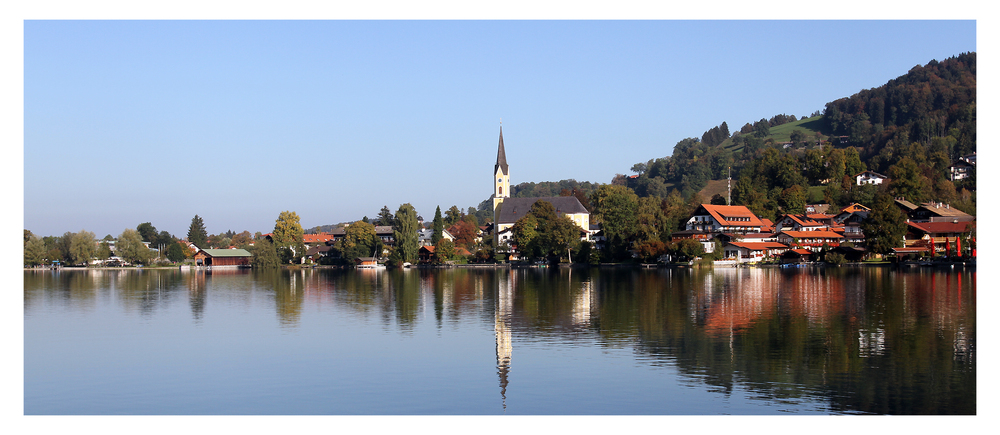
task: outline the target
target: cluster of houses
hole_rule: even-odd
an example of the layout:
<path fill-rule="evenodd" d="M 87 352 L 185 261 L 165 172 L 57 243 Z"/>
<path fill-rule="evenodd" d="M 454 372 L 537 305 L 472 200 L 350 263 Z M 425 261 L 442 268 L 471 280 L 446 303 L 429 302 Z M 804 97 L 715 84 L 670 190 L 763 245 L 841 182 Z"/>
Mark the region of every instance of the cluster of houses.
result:
<path fill-rule="evenodd" d="M 867 256 L 865 236 L 861 230 L 861 222 L 869 216 L 870 208 L 860 204 L 852 204 L 839 210 L 828 210 L 829 205 L 808 205 L 804 214 L 787 214 L 779 217 L 776 222 L 756 217 L 746 206 L 702 204 L 686 223 L 686 229 L 672 234 L 674 240 L 689 238 L 701 242 L 707 253 L 713 252 L 719 240 L 723 250 L 723 262 L 748 263 L 779 259 L 785 262 L 813 261 L 825 249 L 842 254 L 849 261 L 857 261 Z M 942 255 L 959 255 L 961 238 L 974 237 L 975 217 L 940 203 L 913 204 L 902 198 L 897 198 L 895 203 L 907 217 L 908 229 L 903 241 L 904 247 L 897 248 L 894 253 L 898 256 L 913 254 Z"/>

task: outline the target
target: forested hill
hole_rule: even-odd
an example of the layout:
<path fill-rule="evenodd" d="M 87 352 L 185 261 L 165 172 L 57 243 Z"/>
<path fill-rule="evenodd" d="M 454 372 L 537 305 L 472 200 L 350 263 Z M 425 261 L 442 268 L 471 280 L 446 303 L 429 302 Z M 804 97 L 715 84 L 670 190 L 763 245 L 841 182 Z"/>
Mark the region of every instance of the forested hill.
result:
<path fill-rule="evenodd" d="M 948 179 L 948 167 L 960 158 L 976 152 L 976 53 L 965 53 L 939 62 L 934 60 L 882 85 L 826 104 L 823 113 L 816 112 L 803 118 L 784 114 L 746 124 L 737 131 L 731 131 L 725 122 L 696 137 L 684 139 L 675 145 L 672 155 L 635 164 L 632 168 L 633 176 L 616 175 L 612 182 L 629 186 L 640 196 L 657 196 L 676 204 L 680 199 L 689 204 L 710 201 L 698 195 L 709 181 L 725 179 L 730 170 L 733 178 L 733 204 L 746 205 L 763 217 L 773 217 L 782 212 L 796 212 L 806 203 L 828 203 L 842 206 L 850 202 L 871 202 L 876 193 L 873 188 L 856 188 L 851 177 L 866 169 L 892 177 L 887 193 L 905 197 L 913 202 L 932 201 L 948 202 L 967 212 L 975 212 L 975 177 L 953 183 Z"/>
<path fill-rule="evenodd" d="M 830 132 L 839 136 L 848 136 L 848 143 L 862 149 L 861 156 L 872 171 L 885 171 L 898 160 L 897 156 L 912 143 L 925 144 L 930 152 L 941 151 L 953 159 L 976 151 L 976 53 L 966 53 L 941 62 L 931 61 L 927 65 L 914 67 L 906 74 L 880 87 L 862 91 L 850 97 L 827 103 L 823 118 Z"/>

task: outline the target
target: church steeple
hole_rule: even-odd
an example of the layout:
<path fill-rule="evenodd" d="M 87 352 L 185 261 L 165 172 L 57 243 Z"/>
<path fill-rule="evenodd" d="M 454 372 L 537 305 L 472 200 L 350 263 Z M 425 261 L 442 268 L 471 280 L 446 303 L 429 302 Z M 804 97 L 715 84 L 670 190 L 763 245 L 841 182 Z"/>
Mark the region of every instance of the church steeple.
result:
<path fill-rule="evenodd" d="M 495 168 L 495 173 L 501 168 L 504 175 L 509 175 L 509 170 L 508 165 L 506 159 L 501 124 L 500 130 L 499 143 L 498 147 L 497 160 Z"/>
<path fill-rule="evenodd" d="M 497 159 L 493 175 L 494 183 L 493 203 L 494 217 L 494 222 L 497 222 L 497 217 L 498 208 L 505 198 L 510 198 L 510 183 L 509 168 L 507 163 L 502 133 L 502 125 L 501 123 L 499 141 L 497 155 Z"/>

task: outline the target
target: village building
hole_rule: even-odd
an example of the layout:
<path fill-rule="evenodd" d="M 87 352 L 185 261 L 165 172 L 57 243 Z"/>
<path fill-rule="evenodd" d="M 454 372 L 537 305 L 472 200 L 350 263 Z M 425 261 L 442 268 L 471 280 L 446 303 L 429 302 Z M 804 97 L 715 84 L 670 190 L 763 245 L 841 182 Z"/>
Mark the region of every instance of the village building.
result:
<path fill-rule="evenodd" d="M 802 215 L 786 214 L 779 218 L 775 226 L 776 231 L 811 231 L 830 230 L 832 222 L 832 217 L 824 215 L 819 215 L 815 214 L 809 215 Z"/>
<path fill-rule="evenodd" d="M 433 238 L 433 228 L 423 228 L 418 231 L 418 246 L 433 246 L 432 240 Z M 455 240 L 454 236 L 446 229 L 442 229 L 442 238 L 447 239 L 451 241 Z"/>
<path fill-rule="evenodd" d="M 782 231 L 777 234 L 778 242 L 786 245 L 792 248 L 801 248 L 816 252 L 820 252 L 825 244 L 828 248 L 838 247 L 845 237 L 835 231 L 825 230 L 818 230 L 816 231 Z"/>
<path fill-rule="evenodd" d="M 912 211 L 908 214 L 909 220 L 913 222 L 963 222 L 974 221 L 975 217 L 952 207 L 949 204 L 937 202 L 932 202 L 928 203 L 924 203 Z"/>
<path fill-rule="evenodd" d="M 764 261 L 776 255 L 779 255 L 788 249 L 787 245 L 777 242 L 730 242 L 723 247 L 724 251 L 724 256 L 723 260 L 734 260 L 738 263 L 747 263 Z"/>
<path fill-rule="evenodd" d="M 810 204 L 805 206 L 805 213 L 826 213 L 831 205 L 828 204 Z"/>
<path fill-rule="evenodd" d="M 581 228 L 582 240 L 588 240 L 591 233 L 590 214 L 575 196 L 516 198 L 510 197 L 510 177 L 509 166 L 507 162 L 501 126 L 496 163 L 493 176 L 494 184 L 494 192 L 492 196 L 494 215 L 494 239 L 498 247 L 509 242 L 512 235 L 511 231 L 514 224 L 528 213 L 534 203 L 540 200 L 546 201 L 552 204 L 557 216 L 566 216 Z"/>
<path fill-rule="evenodd" d="M 958 222 L 908 222 L 904 242 L 906 248 L 920 247 L 933 248 L 935 253 L 956 255 L 961 247 L 961 239 L 967 240 L 974 239 L 975 223 L 968 221 Z M 972 247 L 966 245 L 966 250 Z"/>
<path fill-rule="evenodd" d="M 976 153 L 972 153 L 961 157 L 952 165 L 949 168 L 949 178 L 953 181 L 957 181 L 971 177 L 971 176 L 975 169 L 976 165 Z"/>
<path fill-rule="evenodd" d="M 230 267 L 234 268 L 241 267 L 249 267 L 252 254 L 244 249 L 201 249 L 194 255 L 195 264 L 199 266 L 210 266 L 214 268 L 223 267 Z"/>
<path fill-rule="evenodd" d="M 797 248 L 795 249 L 789 249 L 780 255 L 782 263 L 802 263 L 815 261 L 817 257 L 817 253 L 806 249 Z"/>
<path fill-rule="evenodd" d="M 877 185 L 889 182 L 888 181 L 888 177 L 884 175 L 871 171 L 864 171 L 854 176 L 857 185 Z"/>
<path fill-rule="evenodd" d="M 701 204 L 695 211 L 692 217 L 687 220 L 685 230 L 706 233 L 760 233 L 762 228 L 765 224 L 745 206 L 741 206 L 706 204 Z"/>
<path fill-rule="evenodd" d="M 334 238 L 333 234 L 322 232 L 315 234 L 303 234 L 303 243 L 308 250 L 314 247 L 323 246 L 333 242 Z"/>
<path fill-rule="evenodd" d="M 906 200 L 902 197 L 895 197 L 894 200 L 895 205 L 899 208 L 902 213 L 908 217 L 911 213 L 920 206 Z"/>

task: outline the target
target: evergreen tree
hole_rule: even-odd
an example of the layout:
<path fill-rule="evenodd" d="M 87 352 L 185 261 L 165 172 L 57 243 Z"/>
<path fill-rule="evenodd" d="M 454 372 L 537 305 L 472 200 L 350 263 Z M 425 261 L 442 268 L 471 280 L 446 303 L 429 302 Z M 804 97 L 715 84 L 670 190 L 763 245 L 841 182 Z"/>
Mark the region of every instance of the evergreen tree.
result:
<path fill-rule="evenodd" d="M 432 224 L 433 231 L 431 239 L 431 244 L 436 246 L 438 241 L 443 237 L 444 225 L 444 221 L 441 213 L 440 206 L 437 206 Z"/>
<path fill-rule="evenodd" d="M 208 235 L 202 218 L 197 215 L 195 215 L 191 222 L 187 236 L 189 242 L 200 248 L 207 246 Z"/>
<path fill-rule="evenodd" d="M 167 259 L 173 262 L 179 262 L 185 260 L 185 248 L 179 242 L 173 242 L 169 244 L 166 250 L 166 255 Z"/>
<path fill-rule="evenodd" d="M 383 206 L 379 213 L 377 218 L 374 224 L 377 226 L 394 226 L 394 215 L 387 206 Z"/>

